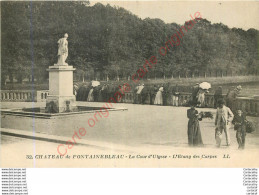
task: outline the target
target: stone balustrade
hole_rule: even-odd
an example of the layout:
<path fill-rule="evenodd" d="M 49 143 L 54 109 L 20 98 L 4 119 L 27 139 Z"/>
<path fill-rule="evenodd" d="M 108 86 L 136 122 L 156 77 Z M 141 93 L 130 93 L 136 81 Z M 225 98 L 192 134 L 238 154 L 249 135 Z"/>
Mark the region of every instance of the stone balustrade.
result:
<path fill-rule="evenodd" d="M 235 109 L 239 109 L 242 110 L 242 111 L 247 113 L 247 115 L 254 116 L 259 116 L 259 100 L 258 98 L 248 97 L 239 97 L 235 100 L 234 107 L 235 105 Z"/>
<path fill-rule="evenodd" d="M 30 102 L 34 101 L 41 102 L 46 101 L 47 96 L 49 93 L 49 91 L 47 90 L 36 91 L 36 94 L 34 93 L 30 90 L 1 90 L 1 100 L 2 102 L 6 101 L 15 102 Z"/>
<path fill-rule="evenodd" d="M 122 102 L 125 103 L 134 103 L 134 94 L 131 92 L 125 92 L 125 94 L 122 99 Z"/>
<path fill-rule="evenodd" d="M 46 101 L 47 95 L 48 97 L 49 91 L 47 90 L 41 90 L 36 92 L 36 94 L 32 94 L 32 90 L 1 90 L 1 101 L 4 102 L 4 101 L 23 102 L 25 101 L 30 102 L 34 101 L 41 102 Z M 249 97 L 239 97 L 235 100 L 234 104 L 234 108 L 236 109 L 240 109 L 245 112 L 248 114 L 246 115 L 255 116 L 259 116 L 259 98 Z M 186 105 L 191 98 L 191 93 L 182 92 L 179 96 L 178 103 L 179 106 L 186 106 Z M 134 103 L 135 94 L 132 92 L 125 92 L 125 94 L 123 97 L 119 102 L 120 103 Z M 214 98 L 213 94 L 206 94 L 205 97 L 205 106 L 209 108 L 213 108 L 214 106 Z M 167 99 L 167 105 L 173 105 L 172 98 L 170 94 Z M 145 104 L 150 104 L 150 96 L 148 95 L 146 99 Z"/>
<path fill-rule="evenodd" d="M 1 99 L 2 103 L 4 101 L 21 102 L 28 101 L 26 102 L 31 102 L 35 100 L 35 94 L 30 90 L 1 90 Z"/>
<path fill-rule="evenodd" d="M 235 100 L 234 104 L 234 108 L 235 110 L 239 109 L 246 113 L 250 116 L 259 116 L 259 98 L 247 97 L 239 97 Z M 185 93 L 180 93 L 178 101 L 178 105 L 181 106 L 186 106 L 186 105 L 191 98 L 191 93 L 189 93 L 183 92 Z M 212 108 L 214 108 L 214 95 L 212 94 L 206 94 L 205 97 L 205 107 Z M 134 94 L 131 92 L 127 92 L 123 98 L 122 101 L 124 103 L 134 103 Z M 173 105 L 172 101 L 172 97 L 170 94 L 169 97 L 167 100 L 167 105 Z M 150 96 L 148 96 L 145 102 L 145 104 L 150 104 Z M 225 99 L 225 97 L 227 96 L 223 95 Z"/>
<path fill-rule="evenodd" d="M 47 97 L 49 94 L 49 90 L 40 90 L 42 91 L 37 91 L 37 97 L 36 95 L 37 99 L 36 97 L 37 102 L 42 102 L 46 101 Z"/>

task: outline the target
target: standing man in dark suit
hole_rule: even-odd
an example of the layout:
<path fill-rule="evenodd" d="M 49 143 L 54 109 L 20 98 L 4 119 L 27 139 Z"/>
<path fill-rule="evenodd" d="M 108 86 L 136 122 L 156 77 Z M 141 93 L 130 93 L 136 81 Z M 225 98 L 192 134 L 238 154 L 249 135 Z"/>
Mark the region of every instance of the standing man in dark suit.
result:
<path fill-rule="evenodd" d="M 154 101 L 157 90 L 155 85 L 151 85 L 149 89 L 150 103 L 150 105 L 153 105 L 154 103 Z"/>
<path fill-rule="evenodd" d="M 179 96 L 180 92 L 179 94 L 179 88 L 177 84 L 176 84 L 174 88 L 173 86 L 172 93 L 172 100 L 173 106 L 178 106 Z"/>
<path fill-rule="evenodd" d="M 163 90 L 164 90 L 162 94 L 163 100 L 163 105 L 166 106 L 168 102 L 167 101 L 170 94 L 169 89 L 170 85 L 169 87 L 169 83 L 161 85 L 163 86 Z"/>
<path fill-rule="evenodd" d="M 143 87 L 144 87 L 141 92 L 141 104 L 145 104 L 146 98 L 147 100 L 148 92 L 148 88 L 146 85 L 145 87 L 143 83 Z"/>

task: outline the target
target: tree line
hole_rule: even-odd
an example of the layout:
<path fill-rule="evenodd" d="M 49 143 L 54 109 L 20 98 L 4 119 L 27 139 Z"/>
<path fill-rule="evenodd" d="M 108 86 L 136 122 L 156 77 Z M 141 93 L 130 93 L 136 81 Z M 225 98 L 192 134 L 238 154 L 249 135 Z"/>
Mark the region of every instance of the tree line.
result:
<path fill-rule="evenodd" d="M 76 68 L 76 76 L 77 80 L 108 79 L 127 79 L 143 66 L 145 60 L 153 56 L 158 56 L 159 48 L 165 44 L 169 36 L 177 32 L 185 24 L 167 23 L 159 19 L 153 19 L 147 18 L 143 20 L 125 9 L 120 7 L 114 7 L 98 3 L 93 6 L 89 6 L 89 2 L 20 2 L 1 2 L 1 21 L 2 25 L 1 40 L 2 67 L 1 72 L 2 84 L 8 76 L 11 82 L 15 78 L 20 82 L 27 78 L 32 81 L 36 78 L 38 82 L 46 82 L 48 78 L 47 68 L 57 62 L 57 42 L 59 38 L 63 37 L 64 33 L 68 33 L 69 50 L 68 63 Z M 258 43 L 259 34 L 257 29 L 244 30 L 239 28 L 230 28 L 223 24 L 212 24 L 207 19 L 202 19 L 184 36 L 179 47 L 172 48 L 143 79 L 183 77 L 257 74 L 259 66 Z"/>

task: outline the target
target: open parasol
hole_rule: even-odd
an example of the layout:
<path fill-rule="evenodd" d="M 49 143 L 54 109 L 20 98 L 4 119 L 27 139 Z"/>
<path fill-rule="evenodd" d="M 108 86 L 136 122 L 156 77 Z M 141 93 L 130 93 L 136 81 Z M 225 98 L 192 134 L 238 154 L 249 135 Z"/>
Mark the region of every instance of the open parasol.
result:
<path fill-rule="evenodd" d="M 98 81 L 92 81 L 91 84 L 92 82 L 92 87 L 95 87 L 100 85 L 100 82 Z"/>
<path fill-rule="evenodd" d="M 202 89 L 210 89 L 211 88 L 211 84 L 207 82 L 203 82 L 199 84 L 199 87 Z"/>

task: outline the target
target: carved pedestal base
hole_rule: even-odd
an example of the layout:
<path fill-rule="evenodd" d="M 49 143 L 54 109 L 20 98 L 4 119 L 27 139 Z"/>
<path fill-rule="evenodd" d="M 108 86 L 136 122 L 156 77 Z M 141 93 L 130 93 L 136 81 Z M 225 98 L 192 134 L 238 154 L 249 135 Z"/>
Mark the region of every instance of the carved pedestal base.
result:
<path fill-rule="evenodd" d="M 50 113 L 55 113 L 70 112 L 77 111 L 76 103 L 76 99 L 75 96 L 48 96 L 47 98 L 45 112 Z"/>
<path fill-rule="evenodd" d="M 48 70 L 49 72 L 49 95 L 47 96 L 46 105 L 45 111 L 51 113 L 71 112 L 76 110 L 76 99 L 73 93 L 73 71 L 76 69 L 72 67 L 74 66 L 61 65 L 57 65 L 55 64 L 54 66 L 50 66 Z"/>

